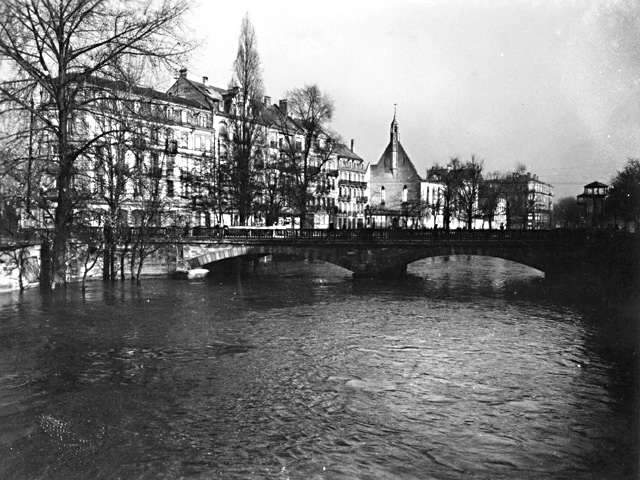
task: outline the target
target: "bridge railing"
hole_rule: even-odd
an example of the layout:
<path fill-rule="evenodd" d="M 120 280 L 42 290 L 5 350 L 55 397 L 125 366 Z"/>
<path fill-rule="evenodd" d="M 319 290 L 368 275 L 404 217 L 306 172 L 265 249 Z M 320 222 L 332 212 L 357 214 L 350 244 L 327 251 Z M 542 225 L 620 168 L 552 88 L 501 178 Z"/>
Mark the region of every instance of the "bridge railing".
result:
<path fill-rule="evenodd" d="M 552 241 L 558 243 L 577 244 L 609 238 L 633 235 L 628 233 L 609 230 L 566 229 L 534 230 L 485 230 L 401 229 L 311 229 L 237 227 L 226 228 L 211 227 L 126 227 L 119 237 L 131 242 L 142 236 L 149 240 L 159 242 L 188 242 L 192 240 L 259 240 L 338 241 L 405 241 L 472 242 L 476 241 L 491 242 L 514 241 L 533 242 Z M 21 243 L 37 243 L 51 233 L 44 230 L 29 229 L 19 231 L 10 239 L 4 239 L 0 244 L 6 246 Z M 72 237 L 81 242 L 89 239 L 99 241 L 104 235 L 103 227 L 92 227 L 86 226 L 73 233 Z"/>
<path fill-rule="evenodd" d="M 610 235 L 611 232 L 598 232 L 594 231 L 558 229 L 544 230 L 481 230 L 403 229 L 303 229 L 254 228 L 248 227 L 216 228 L 194 227 L 191 233 L 192 238 L 203 239 L 207 238 L 216 239 L 243 239 L 252 240 L 283 239 L 317 241 L 327 240 L 344 241 L 437 241 L 441 242 L 451 241 L 455 242 L 492 241 L 498 242 L 507 241 L 540 242 L 545 241 L 565 241 L 574 243 L 596 237 Z"/>

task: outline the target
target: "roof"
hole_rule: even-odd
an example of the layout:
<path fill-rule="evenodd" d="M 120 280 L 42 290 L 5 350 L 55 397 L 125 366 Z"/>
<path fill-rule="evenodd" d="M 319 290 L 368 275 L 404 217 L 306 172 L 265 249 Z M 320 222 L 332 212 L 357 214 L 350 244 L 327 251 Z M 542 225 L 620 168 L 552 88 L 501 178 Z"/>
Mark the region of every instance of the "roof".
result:
<path fill-rule="evenodd" d="M 223 101 L 223 95 L 227 94 L 229 91 L 214 86 L 206 85 L 200 82 L 196 82 L 196 81 L 185 78 L 185 80 L 204 95 L 210 98 L 215 101 Z"/>
<path fill-rule="evenodd" d="M 586 187 L 583 188 L 608 188 L 608 185 L 606 185 L 600 182 L 596 181 L 584 186 Z"/>
<path fill-rule="evenodd" d="M 224 100 L 224 95 L 228 95 L 227 91 L 216 87 L 205 85 L 202 83 L 187 79 L 186 77 L 180 76 L 175 82 L 167 91 L 167 95 L 178 97 L 188 98 L 193 101 L 198 102 L 202 108 L 210 108 Z"/>
<path fill-rule="evenodd" d="M 385 173 L 391 173 L 392 153 L 393 142 L 391 141 L 387 146 L 380 159 L 376 165 L 371 165 L 371 173 L 379 175 Z M 401 168 L 407 171 L 407 173 L 414 175 L 419 178 L 421 178 L 401 143 L 397 141 L 398 149 L 398 168 Z"/>
<path fill-rule="evenodd" d="M 84 80 L 97 88 L 127 93 L 152 100 L 156 100 L 171 103 L 197 108 L 203 108 L 203 105 L 195 100 L 179 96 L 171 95 L 148 87 L 144 87 L 130 84 L 126 82 L 118 80 L 114 80 L 101 77 L 91 76 L 87 76 Z"/>
<path fill-rule="evenodd" d="M 345 145 L 341 143 L 337 143 L 335 150 L 336 155 L 341 157 L 348 158 L 356 160 L 364 161 L 360 156 L 355 153 L 349 148 Z"/>

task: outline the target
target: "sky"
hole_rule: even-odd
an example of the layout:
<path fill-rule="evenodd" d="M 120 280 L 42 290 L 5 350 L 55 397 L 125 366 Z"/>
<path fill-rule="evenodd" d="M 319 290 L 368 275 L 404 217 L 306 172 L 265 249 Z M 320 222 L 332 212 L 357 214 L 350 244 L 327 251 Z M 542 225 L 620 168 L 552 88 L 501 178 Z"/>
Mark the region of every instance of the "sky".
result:
<path fill-rule="evenodd" d="M 640 3 L 635 0 L 350 0 L 314 2 L 295 0 L 200 1 L 186 20 L 190 35 L 202 42 L 188 63 L 189 78 L 209 77 L 209 83 L 226 89 L 231 77 L 242 19 L 247 13 L 256 33 L 266 92 L 275 102 L 291 90 L 315 83 L 336 102 L 331 126 L 348 145 L 353 138 L 357 155 L 376 165 L 389 141 L 389 128 L 396 108 L 401 142 L 422 177 L 433 164 L 445 165 L 452 156 L 468 161 L 472 155 L 484 161 L 484 172 L 510 172 L 520 163 L 543 181 L 554 185 L 556 199 L 581 193 L 584 185 L 596 180 L 608 183 L 630 157 L 640 157 Z"/>

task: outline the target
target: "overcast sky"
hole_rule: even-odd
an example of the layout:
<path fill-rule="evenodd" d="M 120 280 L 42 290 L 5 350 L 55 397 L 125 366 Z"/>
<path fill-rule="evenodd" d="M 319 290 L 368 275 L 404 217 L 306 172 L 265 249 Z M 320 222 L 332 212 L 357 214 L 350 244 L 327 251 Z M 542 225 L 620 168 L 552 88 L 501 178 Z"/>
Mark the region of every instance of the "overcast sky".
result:
<path fill-rule="evenodd" d="M 581 193 L 583 185 L 594 180 L 607 182 L 626 162 L 627 157 L 640 157 L 640 3 L 634 0 L 513 0 L 453 1 L 421 0 L 352 0 L 308 2 L 297 0 L 237 0 L 220 2 L 203 0 L 194 10 L 189 23 L 193 35 L 205 41 L 188 66 L 190 79 L 207 75 L 211 84 L 226 88 L 230 78 L 242 19 L 247 11 L 256 32 L 267 93 L 275 102 L 289 90 L 314 83 L 335 100 L 336 108 L 332 126 L 347 142 L 355 138 L 355 151 L 368 162 L 376 164 L 389 140 L 389 128 L 396 103 L 401 141 L 422 177 L 434 163 L 445 164 L 453 155 L 468 160 L 472 153 L 484 160 L 485 171 L 509 171 L 519 162 L 556 188 L 556 198 Z"/>

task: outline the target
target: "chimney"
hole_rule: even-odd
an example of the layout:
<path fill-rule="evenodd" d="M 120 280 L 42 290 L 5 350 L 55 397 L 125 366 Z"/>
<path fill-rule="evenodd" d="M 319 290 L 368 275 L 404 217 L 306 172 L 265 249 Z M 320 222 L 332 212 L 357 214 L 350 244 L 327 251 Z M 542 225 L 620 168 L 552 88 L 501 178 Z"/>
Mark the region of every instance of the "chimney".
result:
<path fill-rule="evenodd" d="M 271 97 L 267 96 L 264 96 L 264 104 L 267 108 L 268 107 L 271 105 Z"/>
<path fill-rule="evenodd" d="M 208 86 L 208 78 L 207 76 L 203 76 L 202 78 L 202 82 L 204 86 Z"/>
<path fill-rule="evenodd" d="M 354 150 L 354 139 L 351 139 L 351 152 L 355 151 Z"/>
<path fill-rule="evenodd" d="M 288 101 L 285 99 L 281 99 L 279 102 L 279 107 L 282 112 L 285 116 L 288 116 Z"/>
<path fill-rule="evenodd" d="M 179 71 L 179 76 L 182 78 L 186 78 L 187 76 L 187 68 L 181 68 Z"/>

